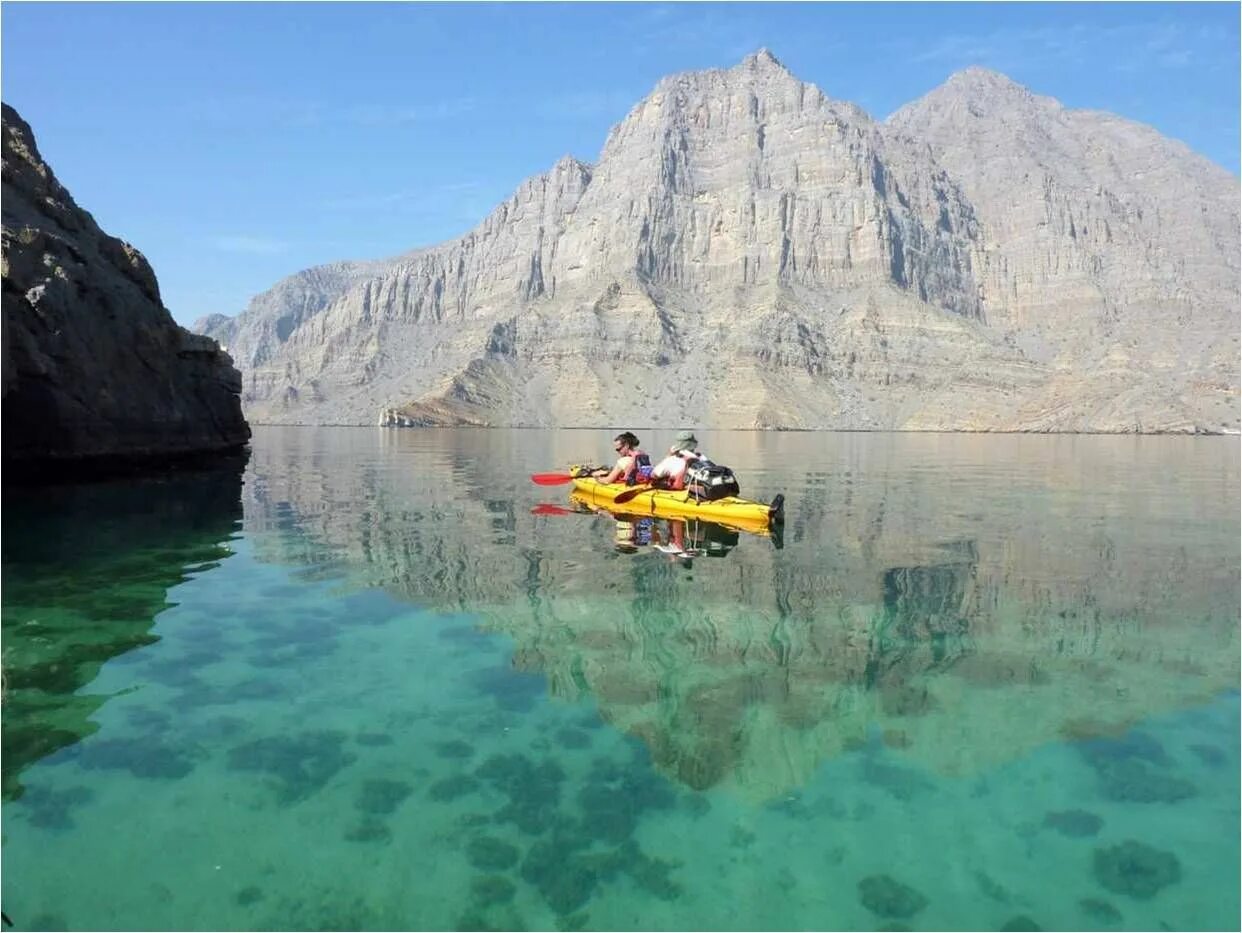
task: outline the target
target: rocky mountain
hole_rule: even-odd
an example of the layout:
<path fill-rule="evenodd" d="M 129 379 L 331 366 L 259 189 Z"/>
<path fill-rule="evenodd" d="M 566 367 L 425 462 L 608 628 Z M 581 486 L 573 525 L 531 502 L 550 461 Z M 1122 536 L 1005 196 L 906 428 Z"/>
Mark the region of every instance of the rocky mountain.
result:
<path fill-rule="evenodd" d="M 715 427 L 1037 431 L 1238 431 L 1239 183 L 1234 176 L 1152 130 L 1110 115 L 1066 109 L 991 72 L 969 69 L 882 123 L 795 77 L 763 49 L 733 68 L 667 77 L 613 129 L 595 166 L 568 157 L 524 184 L 476 228 L 457 240 L 376 263 L 342 263 L 298 273 L 257 298 L 237 318 L 211 317 L 196 328 L 228 345 L 243 373 L 243 403 L 250 418 L 262 422 L 602 426 L 685 423 Z"/>
<path fill-rule="evenodd" d="M 251 436 L 239 404 L 240 375 L 214 340 L 178 327 L 161 301 L 157 281 L 145 257 L 132 246 L 104 233 L 89 214 L 78 206 L 39 154 L 31 129 L 12 107 L 3 105 L 3 456 L 5 481 L 61 473 L 89 475 L 121 466 L 153 465 L 168 460 L 238 450 Z"/>

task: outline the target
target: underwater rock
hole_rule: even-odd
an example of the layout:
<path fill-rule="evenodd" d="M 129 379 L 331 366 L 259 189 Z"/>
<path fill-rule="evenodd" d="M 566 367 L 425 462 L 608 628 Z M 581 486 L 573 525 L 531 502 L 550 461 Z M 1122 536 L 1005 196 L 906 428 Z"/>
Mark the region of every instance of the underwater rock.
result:
<path fill-rule="evenodd" d="M 1196 795 L 1198 789 L 1189 781 L 1157 770 L 1142 759 L 1131 758 L 1097 763 L 1096 768 L 1106 799 L 1120 802 L 1143 803 L 1174 803 Z"/>
<path fill-rule="evenodd" d="M 512 882 L 502 876 L 493 874 L 474 877 L 471 884 L 472 893 L 477 901 L 484 906 L 491 906 L 512 901 L 516 890 Z"/>
<path fill-rule="evenodd" d="M 541 841 L 532 846 L 522 864 L 521 874 L 524 879 L 538 889 L 545 900 L 558 914 L 570 914 L 584 906 L 591 899 L 598 881 L 598 874 L 583 858 L 560 844 L 562 840 L 554 838 L 550 840 Z"/>
<path fill-rule="evenodd" d="M 1150 899 L 1163 888 L 1180 880 L 1181 876 L 1180 862 L 1173 853 L 1158 849 L 1134 840 L 1128 840 L 1119 845 L 1108 848 L 1096 848 L 1094 855 L 1094 874 L 1099 883 L 1108 890 L 1142 900 Z"/>
<path fill-rule="evenodd" d="M 412 792 L 412 787 L 408 783 L 384 779 L 371 779 L 364 782 L 355 804 L 358 809 L 370 814 L 392 814 Z"/>
<path fill-rule="evenodd" d="M 565 727 L 558 730 L 555 735 L 557 742 L 564 748 L 575 750 L 590 747 L 592 740 L 590 734 L 582 730 L 569 727 Z"/>
<path fill-rule="evenodd" d="M 391 831 L 383 822 L 373 819 L 367 819 L 345 833 L 344 838 L 348 841 L 366 843 L 386 843 L 391 841 Z"/>
<path fill-rule="evenodd" d="M 864 781 L 881 788 L 898 800 L 908 801 L 916 795 L 933 789 L 933 785 L 913 769 L 881 763 L 869 755 L 863 759 L 862 770 Z"/>
<path fill-rule="evenodd" d="M 452 740 L 436 743 L 432 746 L 439 757 L 452 760 L 464 760 L 473 756 L 474 748 L 469 744 L 460 740 Z"/>
<path fill-rule="evenodd" d="M 1211 767 L 1222 767 L 1227 763 L 1228 758 L 1224 751 L 1218 747 L 1208 744 L 1195 744 L 1188 747 L 1192 752 L 1205 764 Z"/>
<path fill-rule="evenodd" d="M 321 790 L 340 770 L 353 762 L 355 757 L 343 751 L 344 734 L 336 731 L 314 730 L 308 732 L 259 739 L 231 749 L 228 755 L 229 769 L 263 773 L 272 779 L 278 801 L 283 805 L 291 805 L 307 798 Z"/>
<path fill-rule="evenodd" d="M 1120 911 L 1109 902 L 1093 898 L 1082 898 L 1078 903 L 1084 913 L 1098 923 L 1111 925 L 1120 923 L 1123 919 Z"/>
<path fill-rule="evenodd" d="M 912 916 L 925 908 L 928 902 L 926 897 L 913 888 L 899 882 L 887 875 L 875 875 L 862 879 L 858 884 L 860 901 L 867 909 L 878 916 L 889 918 L 904 919 Z"/>
<path fill-rule="evenodd" d="M 393 737 L 387 733 L 361 732 L 354 738 L 357 744 L 367 747 L 373 747 L 388 746 L 393 744 Z"/>
<path fill-rule="evenodd" d="M 248 723 L 243 718 L 229 715 L 221 715 L 206 721 L 193 734 L 205 741 L 217 741 L 221 739 L 234 737 L 245 731 Z"/>
<path fill-rule="evenodd" d="M 40 786 L 35 786 L 27 789 L 22 796 L 22 806 L 28 809 L 28 820 L 32 825 L 59 831 L 73 828 L 75 824 L 71 814 L 74 808 L 91 800 L 95 794 L 90 788 L 83 786 L 68 788 L 62 791 Z"/>
<path fill-rule="evenodd" d="M 908 748 L 914 743 L 905 730 L 891 729 L 882 731 L 881 740 L 886 747 L 900 749 Z"/>
<path fill-rule="evenodd" d="M 488 920 L 482 913 L 472 910 L 463 915 L 457 922 L 455 929 L 459 933 L 493 933 L 493 931 L 502 931 L 508 929 L 504 923 L 494 923 Z"/>
<path fill-rule="evenodd" d="M 235 898 L 235 902 L 240 906 L 249 906 L 258 902 L 265 897 L 264 891 L 256 886 L 248 886 L 238 892 Z"/>
<path fill-rule="evenodd" d="M 1073 809 L 1064 811 L 1051 811 L 1045 814 L 1044 825 L 1055 830 L 1068 837 L 1078 838 L 1097 835 L 1103 824 L 1103 820 L 1097 815 L 1084 810 Z"/>
<path fill-rule="evenodd" d="M 1169 756 L 1161 743 L 1153 737 L 1144 732 L 1131 731 L 1118 738 L 1108 737 L 1091 738 L 1078 743 L 1080 752 L 1093 763 L 1105 760 L 1114 760 L 1137 759 L 1160 765 L 1169 764 Z"/>
<path fill-rule="evenodd" d="M 67 930 L 70 928 L 67 922 L 58 915 L 46 912 L 37 915 L 31 919 L 28 929 L 39 931 L 58 931 Z"/>
<path fill-rule="evenodd" d="M 1001 927 L 1001 931 L 1039 931 L 1043 929 L 1033 920 L 1025 915 L 1018 915 L 1011 918 Z"/>
<path fill-rule="evenodd" d="M 160 780 L 174 780 L 182 778 L 192 771 L 196 760 L 205 757 L 198 749 L 191 750 L 157 741 L 142 739 L 123 739 L 117 738 L 89 742 L 81 747 L 79 762 L 82 767 L 89 769 L 126 770 L 137 777 Z"/>
<path fill-rule="evenodd" d="M 584 812 L 582 826 L 585 832 L 592 837 L 616 843 L 622 842 L 633 834 L 638 824 L 638 813 L 630 801 L 611 790 L 609 785 L 598 782 L 590 782 L 580 791 L 578 800 Z"/>
<path fill-rule="evenodd" d="M 151 707 L 138 707 L 125 710 L 125 720 L 139 732 L 160 734 L 168 731 L 171 725 L 171 717 L 166 713 Z"/>
<path fill-rule="evenodd" d="M 674 901 L 682 895 L 682 888 L 671 879 L 671 872 L 679 866 L 680 862 L 648 856 L 633 845 L 634 854 L 624 860 L 623 869 L 641 889 L 664 901 Z"/>
<path fill-rule="evenodd" d="M 625 799 L 635 811 L 673 809 L 677 803 L 677 796 L 667 780 L 654 770 L 645 758 L 636 759 L 630 766 L 597 757 L 593 762 L 589 777 L 592 783 L 605 787 L 608 791 Z"/>
<path fill-rule="evenodd" d="M 712 808 L 711 802 L 704 794 L 698 793 L 686 794 L 682 799 L 682 807 L 696 819 L 701 818 L 710 812 Z"/>
<path fill-rule="evenodd" d="M 546 681 L 544 676 L 517 671 L 508 667 L 495 667 L 476 671 L 470 678 L 479 692 L 492 697 L 500 708 L 513 712 L 529 712 L 546 691 Z"/>
<path fill-rule="evenodd" d="M 756 835 L 738 824 L 735 824 L 731 827 L 729 840 L 730 846 L 734 848 L 747 849 L 756 841 Z"/>
<path fill-rule="evenodd" d="M 1195 795 L 1197 791 L 1192 783 L 1182 778 L 1166 773 L 1163 769 L 1170 764 L 1171 759 L 1162 744 L 1152 736 L 1138 731 L 1131 731 L 1119 737 L 1098 737 L 1076 742 L 1078 750 L 1097 773 L 1104 796 L 1108 799 L 1121 802 L 1151 803 L 1156 802 L 1173 803 Z"/>
<path fill-rule="evenodd" d="M 431 785 L 428 791 L 428 796 L 433 800 L 439 802 L 449 802 L 467 794 L 475 792 L 479 787 L 479 783 L 474 777 L 464 774 L 455 774 L 437 781 Z"/>
<path fill-rule="evenodd" d="M 477 769 L 475 774 L 509 797 L 509 803 L 496 813 L 496 819 L 501 822 L 511 822 L 524 832 L 533 835 L 541 835 L 556 816 L 561 797 L 561 785 L 565 774 L 554 761 L 546 760 L 537 765 L 525 756 L 519 754 L 493 755 Z"/>
<path fill-rule="evenodd" d="M 466 854 L 471 865 L 481 870 L 488 871 L 502 870 L 510 867 L 517 863 L 520 853 L 515 846 L 493 837 L 483 836 L 475 836 L 467 843 Z"/>
<path fill-rule="evenodd" d="M 1011 899 L 1008 891 L 985 872 L 977 870 L 974 874 L 976 882 L 982 892 L 991 899 L 999 903 L 1008 904 Z"/>

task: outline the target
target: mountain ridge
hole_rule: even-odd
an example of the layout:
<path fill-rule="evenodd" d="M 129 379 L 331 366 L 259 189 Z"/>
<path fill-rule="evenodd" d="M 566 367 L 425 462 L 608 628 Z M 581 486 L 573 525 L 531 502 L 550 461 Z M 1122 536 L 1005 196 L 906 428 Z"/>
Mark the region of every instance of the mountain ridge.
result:
<path fill-rule="evenodd" d="M 595 164 L 565 155 L 546 173 L 531 176 L 464 236 L 385 261 L 317 267 L 284 279 L 228 324 L 215 317 L 195 324 L 230 348 L 244 374 L 246 413 L 259 422 L 523 425 L 679 420 L 707 426 L 927 430 L 1212 431 L 1237 429 L 1236 319 L 1237 179 L 1175 157 L 1177 144 L 1132 121 L 1068 109 L 986 69 L 970 69 L 880 122 L 795 77 L 766 49 L 731 68 L 669 75 L 610 130 Z M 1123 177 L 1122 170 L 1153 172 L 1173 194 L 1153 193 Z M 1155 157 L 1102 149 L 1137 137 Z M 1192 249 L 1164 235 L 1164 217 Z"/>

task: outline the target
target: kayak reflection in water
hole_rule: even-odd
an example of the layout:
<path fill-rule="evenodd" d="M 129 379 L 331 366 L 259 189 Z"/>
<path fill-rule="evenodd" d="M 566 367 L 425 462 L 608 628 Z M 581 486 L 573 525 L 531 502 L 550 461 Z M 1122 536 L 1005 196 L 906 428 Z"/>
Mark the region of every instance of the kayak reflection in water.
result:
<path fill-rule="evenodd" d="M 739 532 L 717 524 L 700 520 L 665 519 L 661 520 L 649 517 L 614 515 L 604 510 L 598 510 L 614 519 L 614 547 L 619 553 L 636 554 L 643 548 L 650 547 L 652 552 L 665 555 L 672 561 L 689 568 L 694 558 L 704 556 L 723 557 L 739 543 Z"/>

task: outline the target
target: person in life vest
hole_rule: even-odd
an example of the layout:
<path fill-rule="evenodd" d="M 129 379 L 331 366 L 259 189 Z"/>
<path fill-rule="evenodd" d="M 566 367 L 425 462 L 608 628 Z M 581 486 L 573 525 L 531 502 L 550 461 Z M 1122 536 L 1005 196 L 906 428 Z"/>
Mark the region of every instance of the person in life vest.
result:
<path fill-rule="evenodd" d="M 698 442 L 692 431 L 682 431 L 677 435 L 668 455 L 651 469 L 653 484 L 665 489 L 680 490 L 685 488 L 685 479 L 687 467 L 696 460 L 703 459 L 704 455 L 698 448 Z"/>
<path fill-rule="evenodd" d="M 639 438 L 629 431 L 617 435 L 614 439 L 614 448 L 619 456 L 614 467 L 610 470 L 606 468 L 597 469 L 591 474 L 604 483 L 623 482 L 631 486 L 638 482 L 646 482 L 650 474 L 651 464 L 649 456 L 639 448 Z"/>

